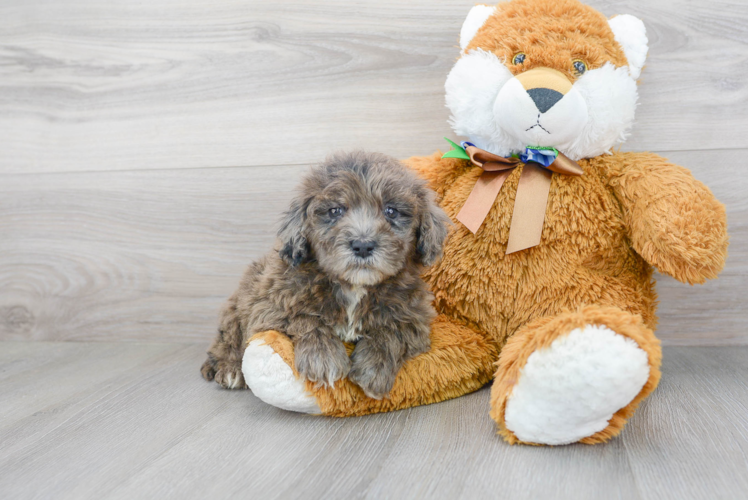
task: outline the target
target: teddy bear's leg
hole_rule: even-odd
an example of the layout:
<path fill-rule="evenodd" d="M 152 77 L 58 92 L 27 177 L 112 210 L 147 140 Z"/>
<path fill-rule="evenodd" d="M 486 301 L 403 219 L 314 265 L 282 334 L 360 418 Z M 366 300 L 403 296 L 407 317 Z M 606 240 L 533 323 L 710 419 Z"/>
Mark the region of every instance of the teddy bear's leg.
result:
<path fill-rule="evenodd" d="M 619 433 L 640 402 L 655 389 L 660 377 L 661 352 L 659 342 L 640 317 L 617 308 L 592 305 L 551 317 L 542 318 L 529 323 L 509 339 L 501 353 L 491 395 L 491 415 L 498 424 L 502 435 L 510 443 L 558 445 L 579 442 L 590 444 L 607 441 Z"/>
<path fill-rule="evenodd" d="M 432 403 L 457 397 L 476 390 L 490 381 L 498 354 L 497 346 L 483 334 L 457 323 L 442 315 L 437 318 L 432 325 L 430 350 L 406 362 L 398 374 L 393 388 L 388 396 L 380 400 L 367 397 L 361 389 L 347 379 L 337 382 L 333 388 L 318 388 L 312 383 L 299 378 L 294 368 L 293 344 L 285 335 L 272 331 L 260 333 L 251 338 L 245 351 L 243 363 L 243 373 L 249 387 L 257 397 L 269 404 L 292 411 L 335 416 L 351 416 L 388 411 Z"/>
<path fill-rule="evenodd" d="M 242 359 L 242 371 L 246 382 L 250 390 L 260 399 L 269 404 L 286 410 L 320 415 L 321 411 L 313 395 L 307 390 L 305 382 L 299 379 L 299 375 L 294 366 L 293 345 L 290 339 L 285 335 L 276 331 L 265 331 L 254 335 L 248 342 Z"/>

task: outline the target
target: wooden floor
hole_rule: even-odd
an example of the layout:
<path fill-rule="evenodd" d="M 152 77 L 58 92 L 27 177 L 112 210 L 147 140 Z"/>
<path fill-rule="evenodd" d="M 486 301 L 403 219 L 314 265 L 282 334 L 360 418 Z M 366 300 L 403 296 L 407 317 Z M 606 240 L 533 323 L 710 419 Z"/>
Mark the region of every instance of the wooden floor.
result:
<path fill-rule="evenodd" d="M 664 350 L 663 381 L 618 439 L 600 446 L 532 447 L 509 446 L 499 439 L 488 413 L 488 389 L 437 405 L 359 418 L 338 419 L 300 415 L 265 405 L 247 391 L 225 391 L 200 379 L 198 369 L 206 346 L 193 344 L 5 342 L 0 344 L 0 497 L 7 499 L 38 498 L 231 498 L 323 498 L 608 499 L 748 499 L 748 347 L 669 347 Z"/>

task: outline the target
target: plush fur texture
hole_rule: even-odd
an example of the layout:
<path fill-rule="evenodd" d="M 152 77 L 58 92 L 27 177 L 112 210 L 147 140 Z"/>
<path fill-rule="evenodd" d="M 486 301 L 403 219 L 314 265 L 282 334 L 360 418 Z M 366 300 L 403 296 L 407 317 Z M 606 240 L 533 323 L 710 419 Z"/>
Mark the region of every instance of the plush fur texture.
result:
<path fill-rule="evenodd" d="M 470 11 L 462 26 L 460 34 L 460 46 L 463 51 L 465 50 L 472 39 L 488 18 L 495 13 L 497 7 L 484 5 L 477 5 L 470 10 Z"/>
<path fill-rule="evenodd" d="M 464 33 L 475 32 L 447 81 L 447 102 L 453 112 L 455 131 L 502 155 L 528 145 L 516 127 L 504 126 L 495 107 L 500 90 L 536 68 L 550 68 L 569 82 L 560 90 L 577 89 L 589 112 L 578 136 L 568 144 L 585 173 L 580 177 L 553 175 L 540 245 L 505 255 L 516 190 L 524 166 L 518 166 L 507 178 L 484 223 L 474 235 L 458 222 L 451 228 L 442 260 L 423 274 L 433 290 L 438 317 L 431 327 L 431 350 L 404 363 L 388 400 L 371 400 L 345 380 L 334 389 L 309 387 L 324 415 L 358 415 L 435 402 L 475 390 L 490 378 L 491 365 L 496 362 L 490 411 L 505 439 L 511 443 L 554 444 L 576 440 L 589 444 L 605 441 L 619 433 L 640 402 L 658 386 L 661 349 L 653 332 L 657 324 L 653 266 L 685 283 L 701 283 L 716 276 L 725 264 L 728 243 L 725 209 L 707 188 L 685 169 L 651 153 L 623 153 L 609 150 L 631 124 L 635 99 L 635 73 L 642 67 L 646 44 L 642 26 L 627 18 L 609 23 L 601 14 L 575 0 L 514 0 L 500 4 L 476 31 L 472 25 Z M 406 163 L 430 183 L 447 214 L 454 220 L 483 171 L 467 160 L 443 159 L 439 151 L 431 156 L 410 158 Z M 573 380 L 552 395 L 559 405 L 543 406 L 548 393 L 521 390 L 520 407 L 541 409 L 548 414 L 507 424 L 506 413 L 516 387 L 524 387 L 523 371 L 530 359 L 552 360 L 554 374 L 573 373 Z M 600 361 L 617 355 L 628 358 L 632 368 L 622 367 L 607 374 L 609 384 L 595 385 Z M 580 356 L 557 355 L 553 343 L 558 346 L 574 345 Z M 582 59 L 589 69 L 582 75 L 575 74 L 573 62 Z M 512 64 L 512 58 L 520 51 L 527 56 L 522 64 Z M 581 340 L 567 337 L 577 330 L 585 333 Z M 563 411 L 573 412 L 574 420 L 564 419 Z M 563 434 L 552 426 L 566 426 Z M 517 101 L 531 105 L 533 98 Z M 560 107 L 573 114 L 575 107 Z"/>
<path fill-rule="evenodd" d="M 247 346 L 243 356 L 242 369 L 247 384 L 252 390 L 255 395 L 272 405 L 286 410 L 307 413 L 321 413 L 314 397 L 307 391 L 304 380 L 299 378 L 299 374 L 294 367 L 293 346 L 288 338 L 277 332 L 269 332 L 266 336 L 251 339 Z M 284 338 L 286 342 L 278 340 Z"/>
<path fill-rule="evenodd" d="M 480 148 L 504 156 L 520 152 L 528 145 L 557 147 L 573 160 L 605 154 L 616 144 L 624 141 L 633 122 L 637 99 L 636 80 L 647 51 L 647 42 L 642 22 L 631 16 L 617 16 L 610 26 L 601 14 L 573 0 L 542 2 L 534 0 L 517 0 L 499 4 L 466 45 L 465 54 L 455 65 L 445 84 L 447 106 L 452 111 L 451 122 L 456 134 L 467 137 Z M 543 113 L 537 108 L 517 77 L 540 67 L 556 69 L 570 81 L 572 87 L 559 102 Z M 622 45 L 616 42 L 617 37 L 627 42 L 626 48 L 638 62 L 630 68 Z M 588 69 L 581 74 L 573 65 L 582 61 Z M 518 54 L 525 56 L 521 63 L 514 63 Z M 614 35 L 611 25 L 620 31 Z"/>
<path fill-rule="evenodd" d="M 363 390 L 348 379 L 343 379 L 332 388 L 318 387 L 310 381 L 303 382 L 311 399 L 288 409 L 305 413 L 319 413 L 312 405 L 316 403 L 324 415 L 339 417 L 356 416 L 389 411 L 438 402 L 458 397 L 481 388 L 490 381 L 495 370 L 494 363 L 498 356 L 498 349 L 488 337 L 441 314 L 432 322 L 430 350 L 406 362 L 398 374 L 394 386 L 386 398 L 374 399 L 367 397 Z M 249 369 L 252 377 L 257 375 L 263 379 L 262 391 L 272 391 L 272 396 L 255 393 L 255 385 L 249 385 L 255 395 L 267 403 L 277 405 L 275 401 L 294 398 L 298 392 L 296 387 L 288 387 L 288 374 L 262 369 L 261 363 L 278 353 L 290 367 L 294 366 L 294 346 L 288 337 L 272 330 L 256 334 L 249 342 L 272 347 L 266 357 Z"/>
<path fill-rule="evenodd" d="M 505 428 L 524 442 L 537 442 L 556 445 L 572 443 L 605 429 L 614 413 L 627 405 L 641 390 L 649 376 L 648 356 L 634 341 L 618 334 L 606 326 L 586 324 L 553 341 L 549 347 L 535 350 L 528 359 L 505 407 Z"/>
<path fill-rule="evenodd" d="M 247 340 L 257 332 L 271 329 L 283 332 L 292 339 L 295 349 L 295 370 L 309 381 L 330 387 L 346 375 L 374 399 L 387 395 L 403 362 L 428 350 L 430 324 L 435 315 L 431 302 L 432 296 L 420 276 L 422 266 L 432 264 L 441 254 L 448 223 L 445 213 L 434 203 L 434 195 L 415 175 L 396 160 L 380 154 L 351 153 L 333 156 L 316 168 L 303 180 L 300 192 L 285 215 L 279 234 L 279 252 L 274 252 L 250 266 L 222 314 L 219 331 L 202 370 L 203 375 L 230 389 L 245 387 L 240 363 Z M 342 341 L 356 341 L 355 349 L 350 357 Z"/>
<path fill-rule="evenodd" d="M 615 39 L 624 51 L 627 60 L 629 64 L 629 71 L 633 78 L 638 79 L 640 75 L 645 62 L 648 51 L 648 42 L 645 25 L 641 20 L 630 15 L 618 15 L 609 20 L 609 25 L 614 33 Z"/>
<path fill-rule="evenodd" d="M 565 444 L 578 441 L 588 444 L 603 442 L 620 433 L 626 421 L 634 412 L 640 402 L 656 388 L 660 378 L 661 351 L 659 342 L 640 317 L 613 307 L 593 306 L 584 306 L 575 312 L 565 312 L 553 317 L 537 318 L 511 337 L 502 350 L 495 381 L 491 394 L 491 416 L 500 424 L 500 432 L 509 443 L 548 444 Z M 536 411 L 536 415 L 515 415 L 511 426 L 505 419 L 507 404 L 520 387 L 520 381 L 528 368 L 538 368 L 538 361 L 545 361 L 544 378 L 556 377 L 552 380 L 529 381 L 542 386 L 520 404 Z M 589 336 L 602 332 L 599 339 L 586 338 L 570 339 L 571 335 L 583 331 Z M 571 348 L 573 344 L 578 353 L 564 357 L 557 351 Z M 520 428 L 528 437 L 522 441 L 514 432 Z M 532 357 L 539 358 L 533 367 L 527 367 Z"/>

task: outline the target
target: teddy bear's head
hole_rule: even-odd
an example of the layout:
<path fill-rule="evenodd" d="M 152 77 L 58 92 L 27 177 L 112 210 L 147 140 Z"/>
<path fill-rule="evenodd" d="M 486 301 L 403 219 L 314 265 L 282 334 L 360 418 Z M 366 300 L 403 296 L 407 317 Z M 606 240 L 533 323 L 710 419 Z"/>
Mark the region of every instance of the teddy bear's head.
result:
<path fill-rule="evenodd" d="M 598 156 L 624 140 L 633 122 L 637 98 L 636 84 L 647 54 L 647 39 L 643 23 L 631 15 L 620 15 L 608 20 L 599 12 L 574 0 L 512 0 L 493 6 L 477 5 L 468 14 L 460 34 L 461 56 L 451 71 L 445 84 L 447 105 L 451 112 L 451 124 L 456 134 L 467 137 L 480 148 L 505 157 L 523 151 L 526 146 L 555 147 L 574 160 Z"/>

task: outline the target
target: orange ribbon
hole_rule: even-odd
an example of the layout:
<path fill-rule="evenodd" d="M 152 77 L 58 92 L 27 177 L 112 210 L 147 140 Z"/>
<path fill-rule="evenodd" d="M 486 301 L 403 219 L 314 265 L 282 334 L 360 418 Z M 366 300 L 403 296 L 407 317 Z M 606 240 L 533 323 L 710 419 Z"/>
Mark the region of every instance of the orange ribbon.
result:
<path fill-rule="evenodd" d="M 520 177 L 516 193 L 507 245 L 506 255 L 540 244 L 541 236 L 553 172 L 566 175 L 580 176 L 584 172 L 578 164 L 559 152 L 555 161 L 545 168 L 538 164 L 532 162 L 525 164 Z M 472 232 L 476 233 L 487 216 L 505 180 L 514 169 L 522 163 L 516 158 L 505 158 L 468 144 L 464 149 L 473 163 L 484 170 L 456 218 Z"/>

